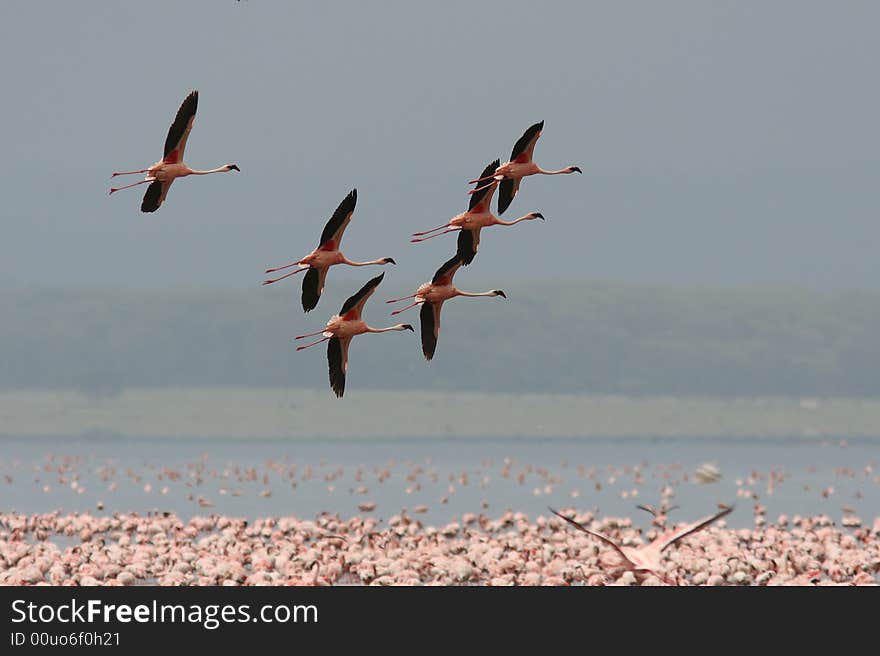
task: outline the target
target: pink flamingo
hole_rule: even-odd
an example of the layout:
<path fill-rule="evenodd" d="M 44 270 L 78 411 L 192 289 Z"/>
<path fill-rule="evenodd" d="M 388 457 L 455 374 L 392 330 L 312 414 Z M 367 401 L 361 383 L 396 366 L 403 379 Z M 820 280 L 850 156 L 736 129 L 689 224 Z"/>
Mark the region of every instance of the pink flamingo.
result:
<path fill-rule="evenodd" d="M 151 183 L 144 196 L 141 207 L 141 212 L 154 212 L 159 208 L 165 199 L 172 183 L 177 178 L 192 175 L 203 175 L 221 172 L 240 171 L 237 165 L 229 164 L 210 170 L 193 170 L 183 162 L 184 150 L 193 125 L 198 103 L 198 91 L 194 90 L 184 99 L 168 132 L 165 143 L 163 159 L 157 162 L 149 168 L 135 171 L 115 172 L 111 176 L 147 173 L 144 180 L 125 186 L 110 189 L 110 195 L 117 191 L 147 183 Z"/>
<path fill-rule="evenodd" d="M 648 544 L 632 547 L 618 545 L 615 541 L 604 535 L 589 528 L 549 507 L 552 512 L 583 532 L 597 538 L 612 547 L 621 557 L 625 568 L 633 571 L 636 575 L 648 573 L 654 574 L 668 583 L 672 583 L 664 577 L 661 562 L 662 552 L 683 538 L 704 528 L 732 512 L 734 506 L 722 506 L 722 511 L 677 529 L 663 533 Z"/>
<path fill-rule="evenodd" d="M 337 264 L 345 264 L 351 266 L 360 266 L 397 264 L 392 258 L 388 257 L 366 262 L 351 261 L 339 250 L 343 234 L 352 219 L 357 200 L 357 190 L 353 189 L 339 205 L 325 226 L 322 233 L 319 246 L 309 254 L 301 259 L 287 265 L 268 269 L 264 273 L 270 273 L 299 265 L 299 268 L 278 278 L 263 281 L 263 285 L 272 284 L 306 270 L 302 286 L 302 305 L 305 312 L 309 312 L 316 307 L 324 288 L 327 273 L 330 267 Z"/>
<path fill-rule="evenodd" d="M 497 183 L 493 182 L 476 190 L 472 194 L 468 210 L 452 218 L 448 223 L 426 231 L 414 233 L 411 242 L 419 242 L 455 231 L 459 231 L 457 254 L 465 266 L 472 262 L 478 249 L 481 228 L 495 225 L 502 225 L 509 226 L 525 220 L 544 219 L 543 215 L 537 212 L 530 213 L 510 222 L 500 220 L 491 213 L 490 205 Z M 483 176 L 492 176 L 492 172 L 498 168 L 499 161 L 497 158 L 484 169 Z"/>
<path fill-rule="evenodd" d="M 500 183 L 498 206 L 499 215 L 503 214 L 509 206 L 516 195 L 523 177 L 537 174 L 552 175 L 577 173 L 583 173 L 578 166 L 571 166 L 555 171 L 546 171 L 532 161 L 533 154 L 536 143 L 542 132 L 544 122 L 542 121 L 529 127 L 516 143 L 513 148 L 510 160 L 496 169 L 494 173 L 486 174 L 477 179 L 468 181 L 479 185 L 469 193 L 475 194 L 486 187 L 478 184 L 491 179 Z"/>
<path fill-rule="evenodd" d="M 393 331 L 414 330 L 410 324 L 399 324 L 379 329 L 368 326 L 361 318 L 364 305 L 381 282 L 385 274 L 383 273 L 368 281 L 357 293 L 346 300 L 339 314 L 331 317 L 323 330 L 308 334 L 297 336 L 296 340 L 321 334 L 323 338 L 304 346 L 300 346 L 295 350 L 299 351 L 329 340 L 327 352 L 330 386 L 337 396 L 341 398 L 344 393 L 348 359 L 348 348 L 353 337 L 365 333 L 379 333 Z"/>
<path fill-rule="evenodd" d="M 474 297 L 492 297 L 499 296 L 507 298 L 505 293 L 501 290 L 492 290 L 480 293 L 474 293 L 464 292 L 456 288 L 453 283 L 453 277 L 463 263 L 457 254 L 441 266 L 435 274 L 431 282 L 426 282 L 419 287 L 415 294 L 397 299 L 387 300 L 386 304 L 414 298 L 415 302 L 401 309 L 395 310 L 391 315 L 396 315 L 406 310 L 421 304 L 420 318 L 421 322 L 421 337 L 423 353 L 428 362 L 432 359 L 436 348 L 440 325 L 440 314 L 443 303 L 448 300 L 457 296 Z"/>

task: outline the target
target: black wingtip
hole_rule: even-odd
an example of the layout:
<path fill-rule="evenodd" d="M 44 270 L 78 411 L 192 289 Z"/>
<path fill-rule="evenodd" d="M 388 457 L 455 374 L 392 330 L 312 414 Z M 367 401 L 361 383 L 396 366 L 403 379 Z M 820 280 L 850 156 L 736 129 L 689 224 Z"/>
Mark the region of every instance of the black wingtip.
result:
<path fill-rule="evenodd" d="M 302 290 L 301 301 L 304 312 L 308 313 L 316 307 L 320 299 L 321 291 L 319 288 L 319 274 L 318 269 L 311 267 L 305 273 L 302 284 Z"/>

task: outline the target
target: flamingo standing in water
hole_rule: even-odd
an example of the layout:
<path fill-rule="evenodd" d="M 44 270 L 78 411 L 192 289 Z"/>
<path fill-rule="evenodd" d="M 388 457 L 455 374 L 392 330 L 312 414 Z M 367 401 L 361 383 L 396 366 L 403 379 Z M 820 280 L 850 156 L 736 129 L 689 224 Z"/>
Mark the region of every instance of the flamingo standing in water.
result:
<path fill-rule="evenodd" d="M 440 325 L 440 313 L 444 302 L 457 296 L 474 297 L 492 297 L 499 296 L 507 298 L 505 293 L 501 290 L 492 290 L 480 293 L 474 293 L 464 292 L 456 288 L 453 283 L 453 277 L 463 263 L 457 254 L 441 266 L 436 272 L 431 282 L 426 282 L 419 287 L 415 294 L 397 299 L 389 300 L 385 303 L 392 303 L 414 298 L 415 302 L 401 309 L 395 310 L 391 315 L 396 315 L 417 305 L 423 305 L 420 312 L 421 326 L 421 337 L 423 354 L 428 361 L 432 360 L 436 347 Z"/>
<path fill-rule="evenodd" d="M 561 514 L 552 508 L 549 508 L 552 512 L 581 531 L 598 539 L 612 547 L 623 560 L 623 567 L 633 571 L 637 576 L 649 573 L 656 575 L 667 583 L 672 583 L 665 578 L 661 564 L 662 552 L 683 538 L 704 528 L 732 512 L 733 506 L 722 506 L 722 511 L 677 529 L 665 532 L 649 543 L 635 547 L 621 546 L 607 536 L 586 527 L 573 519 Z"/>
<path fill-rule="evenodd" d="M 383 273 L 368 281 L 357 293 L 346 300 L 339 314 L 331 317 L 323 330 L 308 334 L 297 336 L 296 340 L 321 334 L 322 338 L 304 346 L 300 346 L 295 350 L 299 351 L 329 340 L 327 352 L 330 385 L 336 396 L 341 398 L 344 393 L 346 377 L 349 345 L 353 337 L 365 333 L 379 333 L 393 331 L 414 330 L 410 324 L 398 324 L 384 328 L 372 328 L 361 319 L 364 305 L 381 282 L 385 274 Z"/>
<path fill-rule="evenodd" d="M 578 166 L 571 166 L 555 171 L 546 171 L 532 161 L 535 145 L 542 132 L 544 122 L 542 121 L 529 127 L 515 144 L 512 151 L 510 161 L 498 167 L 490 174 L 485 173 L 479 178 L 468 182 L 479 185 L 469 193 L 474 194 L 484 189 L 487 185 L 480 186 L 480 183 L 489 180 L 500 183 L 498 206 L 499 215 L 503 214 L 509 206 L 516 195 L 523 177 L 537 174 L 552 175 L 576 173 L 583 173 Z"/>
<path fill-rule="evenodd" d="M 500 220 L 491 213 L 490 205 L 497 183 L 493 182 L 476 190 L 472 194 L 468 210 L 454 217 L 446 224 L 426 231 L 414 233 L 411 242 L 419 242 L 455 231 L 459 231 L 457 255 L 464 266 L 472 262 L 478 249 L 481 228 L 495 225 L 502 225 L 509 226 L 525 220 L 544 219 L 543 215 L 537 212 L 530 213 L 510 222 Z M 496 159 L 484 169 L 483 176 L 490 176 L 498 167 L 500 160 Z"/>
<path fill-rule="evenodd" d="M 326 225 L 321 236 L 319 246 L 308 255 L 297 261 L 284 266 L 267 269 L 265 273 L 270 273 L 299 265 L 299 268 L 278 278 L 263 281 L 263 285 L 272 284 L 307 270 L 302 286 L 302 305 L 305 312 L 309 312 L 316 307 L 322 293 L 329 267 L 338 264 L 358 266 L 397 264 L 392 258 L 387 257 L 365 262 L 356 262 L 350 260 L 339 251 L 343 234 L 352 219 L 357 200 L 357 190 L 353 189 L 340 204 Z"/>
<path fill-rule="evenodd" d="M 201 175 L 240 170 L 236 164 L 229 164 L 210 170 L 193 170 L 183 162 L 185 146 L 193 125 L 198 103 L 198 91 L 194 90 L 184 99 L 168 132 L 166 139 L 163 158 L 148 169 L 132 171 L 114 172 L 111 177 L 142 173 L 147 174 L 144 180 L 118 188 L 110 188 L 110 195 L 118 191 L 151 182 L 144 196 L 141 207 L 141 212 L 155 212 L 164 201 L 171 185 L 176 178 L 192 175 Z"/>

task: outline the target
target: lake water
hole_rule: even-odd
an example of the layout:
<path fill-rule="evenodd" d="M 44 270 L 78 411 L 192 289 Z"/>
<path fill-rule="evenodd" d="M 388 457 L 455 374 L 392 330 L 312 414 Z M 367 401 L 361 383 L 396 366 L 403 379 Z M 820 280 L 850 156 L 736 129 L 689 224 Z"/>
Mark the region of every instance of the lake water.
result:
<path fill-rule="evenodd" d="M 646 523 L 635 504 L 659 504 L 663 487 L 673 487 L 672 503 L 682 507 L 670 516 L 675 521 L 689 520 L 713 511 L 719 502 L 734 503 L 738 509 L 727 519 L 730 526 L 752 526 L 754 503 L 766 505 L 770 522 L 780 514 L 827 514 L 838 523 L 848 508 L 868 523 L 880 514 L 880 439 L 837 441 L 790 439 L 609 439 L 289 440 L 70 439 L 4 439 L 0 448 L 0 510 L 29 513 L 87 511 L 93 513 L 171 511 L 183 518 L 213 513 L 250 518 L 285 515 L 311 517 L 325 510 L 345 517 L 362 513 L 358 504 L 376 503 L 373 515 L 384 520 L 404 509 L 427 524 L 442 525 L 469 511 L 495 517 L 509 509 L 535 516 L 548 513 L 547 506 L 597 510 L 601 515 L 630 516 Z M 718 483 L 700 484 L 693 475 L 698 465 L 713 463 L 722 474 Z M 428 509 L 417 516 L 413 511 L 422 505 Z"/>

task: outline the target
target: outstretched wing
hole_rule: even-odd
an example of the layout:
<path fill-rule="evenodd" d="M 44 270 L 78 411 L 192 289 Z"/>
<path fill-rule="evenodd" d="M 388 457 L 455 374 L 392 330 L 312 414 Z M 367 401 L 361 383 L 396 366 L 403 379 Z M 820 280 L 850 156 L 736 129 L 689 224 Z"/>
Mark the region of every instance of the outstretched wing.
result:
<path fill-rule="evenodd" d="M 430 361 L 433 357 L 436 347 L 439 334 L 440 314 L 442 307 L 442 302 L 438 303 L 432 303 L 424 302 L 421 307 L 420 311 L 421 329 L 421 338 L 423 353 L 426 359 Z"/>
<path fill-rule="evenodd" d="M 475 257 L 479 246 L 481 227 L 468 229 L 462 228 L 458 234 L 456 258 L 460 259 L 463 265 L 469 265 Z"/>
<path fill-rule="evenodd" d="M 351 220 L 357 201 L 357 190 L 353 189 L 338 206 L 334 213 L 325 226 L 321 235 L 319 247 L 328 247 L 332 250 L 337 250 L 340 246 L 342 237 L 344 232 Z M 331 240 L 333 244 L 328 244 Z"/>
<path fill-rule="evenodd" d="M 629 563 L 630 560 L 617 544 L 612 540 L 606 536 L 598 532 L 592 530 L 584 526 L 578 522 L 570 518 L 565 516 L 551 508 L 548 509 L 553 513 L 581 531 L 598 539 L 612 547 L 616 551 Z"/>
<path fill-rule="evenodd" d="M 702 519 L 696 522 L 673 531 L 659 538 L 656 542 L 659 543 L 659 551 L 661 552 L 681 539 L 704 528 L 732 512 L 734 506 L 727 506 L 719 512 L 715 514 Z"/>
<path fill-rule="evenodd" d="M 164 201 L 173 180 L 173 179 L 162 182 L 158 180 L 153 181 L 147 188 L 142 201 L 141 210 L 143 212 L 150 213 L 156 211 Z"/>
<path fill-rule="evenodd" d="M 531 161 L 536 143 L 542 132 L 544 120 L 529 127 L 514 145 L 511 155 L 510 161 L 519 163 L 525 163 Z"/>
<path fill-rule="evenodd" d="M 347 366 L 349 345 L 351 341 L 351 337 L 341 338 L 333 337 L 328 342 L 327 352 L 329 373 L 329 379 L 331 388 L 339 399 L 344 395 Z"/>
<path fill-rule="evenodd" d="M 329 267 L 320 268 L 310 267 L 304 276 L 302 286 L 302 304 L 304 312 L 308 312 L 316 307 L 324 288 L 326 277 Z"/>
<path fill-rule="evenodd" d="M 340 312 L 340 316 L 347 320 L 356 320 L 361 318 L 363 308 L 365 303 L 374 292 L 385 276 L 384 272 L 370 280 L 356 293 L 347 299 Z"/>
<path fill-rule="evenodd" d="M 451 283 L 455 274 L 462 264 L 461 258 L 457 254 L 446 262 L 436 271 L 432 280 L 432 284 L 437 285 L 447 285 Z"/>
<path fill-rule="evenodd" d="M 176 163 L 182 161 L 187 140 L 192 128 L 198 104 L 198 91 L 194 90 L 184 99 L 168 132 L 164 149 L 163 160 L 167 163 Z"/>
<path fill-rule="evenodd" d="M 489 211 L 491 200 L 497 186 L 497 182 L 493 182 L 489 186 L 484 186 L 489 182 L 485 178 L 492 176 L 500 165 L 500 160 L 497 159 L 487 165 L 480 176 L 480 181 L 477 182 L 475 188 L 486 187 L 480 191 L 471 194 L 468 210 L 474 212 L 484 212 Z"/>
<path fill-rule="evenodd" d="M 522 179 L 520 178 L 512 179 L 506 178 L 499 182 L 498 214 L 501 215 L 507 210 L 517 193 Z"/>

